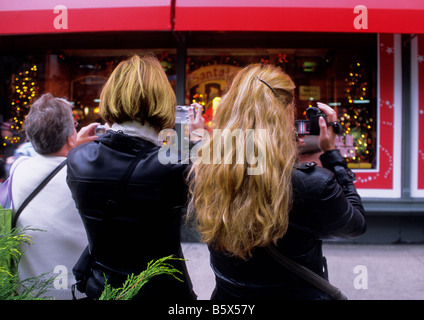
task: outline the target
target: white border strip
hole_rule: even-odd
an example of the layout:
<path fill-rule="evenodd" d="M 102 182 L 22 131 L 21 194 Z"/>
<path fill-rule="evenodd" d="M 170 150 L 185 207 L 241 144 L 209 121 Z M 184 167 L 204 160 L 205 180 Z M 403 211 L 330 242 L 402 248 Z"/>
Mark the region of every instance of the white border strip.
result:
<path fill-rule="evenodd" d="M 419 123 L 419 89 L 418 60 L 418 37 L 414 37 L 411 42 L 411 135 L 411 168 L 410 172 L 411 180 L 411 197 L 424 197 L 424 190 L 419 190 L 418 187 L 418 150 Z"/>

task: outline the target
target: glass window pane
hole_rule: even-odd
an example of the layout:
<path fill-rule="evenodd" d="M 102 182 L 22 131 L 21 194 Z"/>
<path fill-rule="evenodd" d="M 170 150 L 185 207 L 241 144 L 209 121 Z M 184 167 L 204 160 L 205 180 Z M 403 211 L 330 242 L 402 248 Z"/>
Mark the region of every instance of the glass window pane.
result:
<path fill-rule="evenodd" d="M 25 141 L 25 137 L 22 125 L 32 103 L 43 93 L 50 93 L 57 97 L 67 98 L 73 105 L 73 111 L 75 119 L 79 124 L 78 129 L 92 122 L 103 122 L 99 115 L 100 94 L 103 86 L 113 70 L 120 61 L 134 54 L 144 55 L 153 54 L 157 56 L 168 76 L 169 80 L 175 91 L 176 85 L 176 49 L 154 49 L 116 50 L 112 49 L 98 50 L 86 50 L 65 50 L 44 54 L 0 55 L 0 100 L 2 131 L 1 142 L 2 146 L 0 157 L 9 164 L 13 162 L 13 155 L 18 146 Z"/>
<path fill-rule="evenodd" d="M 272 49 L 222 49 L 214 48 L 203 49 L 189 48 L 188 52 L 187 67 L 186 103 L 198 102 L 204 105 L 204 109 L 206 121 L 209 125 L 216 107 L 230 82 L 233 75 L 241 68 L 252 63 L 274 64 L 286 71 L 293 79 L 296 85 L 296 103 L 298 119 L 305 119 L 305 110 L 315 101 L 320 101 L 328 104 L 336 110 L 344 131 L 343 135 L 337 138 L 337 146 L 346 158 L 350 167 L 358 169 L 372 169 L 376 167 L 376 100 L 376 53 L 368 48 L 312 49 L 308 48 L 298 49 L 294 48 Z"/>

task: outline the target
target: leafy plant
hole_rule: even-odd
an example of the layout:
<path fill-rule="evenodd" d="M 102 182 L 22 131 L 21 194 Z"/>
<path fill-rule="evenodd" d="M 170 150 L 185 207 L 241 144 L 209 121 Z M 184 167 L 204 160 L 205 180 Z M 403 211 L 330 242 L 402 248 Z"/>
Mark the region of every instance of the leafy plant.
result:
<path fill-rule="evenodd" d="M 49 277 L 49 272 L 38 276 L 20 280 L 18 276 L 17 267 L 22 255 L 20 247 L 25 244 L 32 245 L 31 237 L 24 233 L 28 230 L 35 230 L 37 229 L 24 228 L 0 233 L 0 300 L 45 300 L 51 298 L 43 296 L 51 286 L 56 276 Z M 112 288 L 105 280 L 105 287 L 99 300 L 131 300 L 149 280 L 155 276 L 165 274 L 170 275 L 179 281 L 183 281 L 176 276 L 182 273 L 169 263 L 170 260 L 183 260 L 172 256 L 168 256 L 148 263 L 147 269 L 137 275 L 130 275 L 121 288 Z"/>
<path fill-rule="evenodd" d="M 22 229 L 16 229 L 6 232 L 2 232 L 0 235 L 0 300 L 44 300 L 48 298 L 43 296 L 46 292 L 54 280 L 55 277 L 47 277 L 48 273 L 43 274 L 20 281 L 17 271 L 17 267 L 21 257 L 20 246 L 26 244 L 30 245 L 32 242 L 31 237 L 24 233 L 28 230 L 37 230 L 35 229 L 26 228 Z"/>
<path fill-rule="evenodd" d="M 50 297 L 44 296 L 54 280 L 55 276 L 51 277 L 48 277 L 49 272 L 35 277 L 28 278 L 20 281 L 18 275 L 14 274 L 2 279 L 0 285 L 0 300 L 45 300 L 50 299 Z"/>
<path fill-rule="evenodd" d="M 20 245 L 25 244 L 31 244 L 31 237 L 25 234 L 25 231 L 29 229 L 27 228 L 21 230 L 19 229 L 15 229 L 11 231 L 5 232 L 0 233 L 0 279 L 8 276 L 12 276 L 21 257 L 21 253 L 19 250 Z"/>
<path fill-rule="evenodd" d="M 163 274 L 171 275 L 172 276 L 179 281 L 183 281 L 177 277 L 176 274 L 181 274 L 181 272 L 165 261 L 174 260 L 182 260 L 177 258 L 173 258 L 172 256 L 168 256 L 154 261 L 149 262 L 146 270 L 142 272 L 138 275 L 129 275 L 126 281 L 121 288 L 113 288 L 108 284 L 106 279 L 104 290 L 100 296 L 99 300 L 131 300 L 139 291 L 152 277 Z"/>

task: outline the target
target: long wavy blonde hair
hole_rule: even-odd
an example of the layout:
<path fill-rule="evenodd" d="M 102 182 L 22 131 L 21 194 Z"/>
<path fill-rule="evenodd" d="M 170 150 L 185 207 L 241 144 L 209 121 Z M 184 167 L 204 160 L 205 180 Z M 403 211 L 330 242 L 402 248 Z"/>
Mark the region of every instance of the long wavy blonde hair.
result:
<path fill-rule="evenodd" d="M 288 217 L 292 202 L 292 170 L 297 154 L 297 147 L 294 129 L 294 84 L 290 77 L 280 69 L 271 65 L 253 64 L 241 70 L 234 79 L 231 86 L 219 105 L 213 120 L 213 129 L 230 130 L 265 129 L 267 134 L 266 139 L 257 138 L 254 142 L 256 152 L 265 150 L 266 158 L 262 174 L 254 175 L 247 174 L 250 164 L 245 161 L 241 163 L 232 160 L 232 164 L 199 161 L 193 164 L 190 174 L 190 189 L 191 197 L 188 213 L 189 220 L 194 221 L 200 233 L 202 241 L 223 252 L 245 259 L 251 255 L 254 248 L 274 243 L 286 233 L 288 226 Z M 200 156 L 215 146 L 214 140 L 223 139 L 218 135 L 212 135 L 211 139 L 205 143 L 199 153 Z M 232 159 L 236 159 L 236 148 L 232 148 Z M 220 144 L 220 153 L 224 152 L 224 144 Z"/>

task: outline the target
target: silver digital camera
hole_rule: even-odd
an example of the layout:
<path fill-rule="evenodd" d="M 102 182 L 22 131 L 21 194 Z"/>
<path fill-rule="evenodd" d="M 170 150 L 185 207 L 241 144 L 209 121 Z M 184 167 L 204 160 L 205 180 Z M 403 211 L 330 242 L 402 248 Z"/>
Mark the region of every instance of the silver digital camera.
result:
<path fill-rule="evenodd" d="M 188 110 L 191 109 L 194 111 L 194 116 L 196 111 L 194 107 L 190 106 L 183 106 L 177 105 L 176 108 L 176 123 L 181 123 L 188 122 L 189 118 L 188 114 Z"/>
<path fill-rule="evenodd" d="M 105 133 L 106 132 L 106 128 L 105 125 L 98 125 L 95 129 L 95 135 L 98 136 Z"/>

